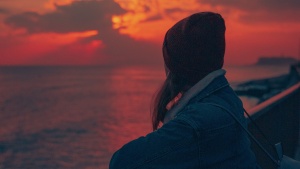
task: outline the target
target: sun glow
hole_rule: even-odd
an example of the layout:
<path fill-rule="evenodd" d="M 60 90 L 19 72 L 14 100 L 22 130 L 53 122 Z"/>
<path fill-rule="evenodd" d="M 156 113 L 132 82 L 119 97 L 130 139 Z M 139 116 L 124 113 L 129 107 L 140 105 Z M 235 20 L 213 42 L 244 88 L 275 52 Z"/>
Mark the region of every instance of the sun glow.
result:
<path fill-rule="evenodd" d="M 112 20 L 114 29 L 119 29 L 119 32 L 123 34 L 127 34 L 136 39 L 144 39 L 157 42 L 161 42 L 162 38 L 169 27 L 171 27 L 173 24 L 184 16 L 191 14 L 191 13 L 199 11 L 199 9 L 208 10 L 212 7 L 207 5 L 203 5 L 199 6 L 199 2 L 182 0 L 172 1 L 167 1 L 145 0 L 113 0 L 116 2 L 124 9 L 129 11 L 123 15 L 119 15 L 113 16 Z"/>

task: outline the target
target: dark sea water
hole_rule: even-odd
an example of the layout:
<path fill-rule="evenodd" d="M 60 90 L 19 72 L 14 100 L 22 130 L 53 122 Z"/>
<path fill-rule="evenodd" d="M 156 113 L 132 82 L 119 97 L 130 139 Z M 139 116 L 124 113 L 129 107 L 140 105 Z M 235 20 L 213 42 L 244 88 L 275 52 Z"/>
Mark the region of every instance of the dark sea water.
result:
<path fill-rule="evenodd" d="M 0 169 L 106 169 L 113 152 L 129 141 L 133 139 L 146 134 L 151 131 L 150 118 L 150 105 L 153 95 L 164 79 L 164 70 L 144 67 L 127 67 L 123 68 L 103 67 L 56 67 L 0 67 Z M 288 66 L 232 66 L 226 67 L 228 79 L 233 88 L 238 84 L 253 79 L 258 79 L 275 76 L 287 73 L 290 70 Z M 258 99 L 241 97 L 246 108 L 252 108 L 256 103 Z"/>

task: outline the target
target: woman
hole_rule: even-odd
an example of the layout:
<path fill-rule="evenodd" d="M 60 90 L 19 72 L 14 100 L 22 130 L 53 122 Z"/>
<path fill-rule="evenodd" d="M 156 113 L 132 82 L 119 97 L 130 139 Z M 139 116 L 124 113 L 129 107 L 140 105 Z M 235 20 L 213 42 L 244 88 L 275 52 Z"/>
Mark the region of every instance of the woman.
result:
<path fill-rule="evenodd" d="M 152 114 L 153 132 L 145 136 L 132 141 L 125 145 L 113 155 L 110 164 L 110 169 L 198 169 L 202 168 L 231 169 L 251 169 L 258 168 L 255 157 L 250 148 L 250 142 L 246 134 L 239 125 L 225 110 L 229 110 L 238 117 L 243 124 L 246 125 L 246 121 L 243 115 L 243 110 L 242 103 L 229 85 L 225 77 L 225 72 L 222 68 L 224 60 L 225 46 L 225 24 L 223 18 L 218 14 L 210 12 L 200 12 L 192 15 L 180 21 L 167 31 L 164 41 L 163 48 L 163 55 L 167 77 L 156 98 Z M 161 122 L 163 125 L 159 128 Z"/>

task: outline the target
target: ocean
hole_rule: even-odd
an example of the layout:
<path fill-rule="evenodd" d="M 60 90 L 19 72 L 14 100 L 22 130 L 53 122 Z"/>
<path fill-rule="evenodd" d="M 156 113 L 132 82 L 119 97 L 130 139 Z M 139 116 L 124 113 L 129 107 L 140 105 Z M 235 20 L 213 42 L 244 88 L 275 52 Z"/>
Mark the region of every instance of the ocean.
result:
<path fill-rule="evenodd" d="M 0 67 L 0 169 L 107 169 L 112 154 L 124 144 L 131 140 L 144 135 L 151 131 L 150 110 L 150 104 L 155 92 L 165 79 L 163 69 L 159 69 L 147 67 L 119 67 L 83 66 L 16 66 L 8 67 Z M 228 66 L 224 68 L 228 71 L 226 75 L 233 89 L 238 84 L 249 80 L 266 78 L 289 73 L 289 66 L 253 66 Z M 257 99 L 248 97 L 241 97 L 246 109 L 250 109 L 257 103 Z"/>

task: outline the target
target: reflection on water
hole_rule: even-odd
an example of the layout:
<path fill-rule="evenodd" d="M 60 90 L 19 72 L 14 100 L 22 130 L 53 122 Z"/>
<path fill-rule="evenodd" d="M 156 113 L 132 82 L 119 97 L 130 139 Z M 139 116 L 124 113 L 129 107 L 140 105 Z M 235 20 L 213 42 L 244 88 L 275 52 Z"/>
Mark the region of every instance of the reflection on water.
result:
<path fill-rule="evenodd" d="M 162 80 L 162 73 L 157 71 L 148 70 L 143 69 L 139 68 L 126 68 L 113 71 L 109 79 L 111 85 L 109 87 L 109 91 L 112 95 L 107 98 L 110 103 L 109 107 L 110 115 L 111 119 L 106 127 L 109 128 L 108 138 L 112 149 L 114 151 L 119 148 L 124 144 L 138 136 L 142 136 L 151 131 L 150 114 L 150 104 L 153 94 L 161 82 Z M 148 73 L 152 71 L 152 73 Z"/>
<path fill-rule="evenodd" d="M 150 131 L 150 121 L 149 104 L 154 91 L 161 82 L 163 72 L 137 68 L 112 69 L 80 67 L 47 67 L 22 67 L 20 68 L 1 68 L 0 76 L 2 83 L 0 87 L 1 96 L 0 117 L 1 126 L 0 131 L 0 164 L 5 168 L 28 168 L 32 169 L 61 168 L 97 169 L 102 168 L 107 168 L 109 160 L 113 152 L 127 142 Z"/>
<path fill-rule="evenodd" d="M 154 93 L 164 79 L 163 69 L 159 70 L 148 68 L 135 67 L 121 68 L 95 67 L 0 67 L 0 125 L 0 167 L 7 169 L 24 168 L 37 169 L 69 169 L 106 169 L 112 153 L 129 141 L 151 131 L 150 116 L 150 103 Z M 253 69 L 233 68 L 227 72 L 230 83 L 235 84 L 245 79 L 245 74 L 254 78 Z M 252 102 L 243 97 L 244 105 L 252 106 Z"/>

